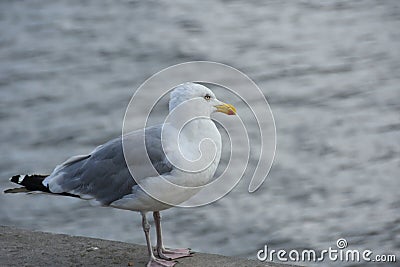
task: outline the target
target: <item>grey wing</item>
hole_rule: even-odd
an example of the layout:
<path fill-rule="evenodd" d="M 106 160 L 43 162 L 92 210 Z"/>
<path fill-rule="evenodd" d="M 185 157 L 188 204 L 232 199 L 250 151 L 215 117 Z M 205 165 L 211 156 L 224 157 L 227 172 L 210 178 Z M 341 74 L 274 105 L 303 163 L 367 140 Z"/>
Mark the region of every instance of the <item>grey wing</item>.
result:
<path fill-rule="evenodd" d="M 52 193 L 69 193 L 81 196 L 83 198 L 94 199 L 98 201 L 103 205 L 107 205 L 114 201 L 119 199 L 132 192 L 132 188 L 136 183 L 129 171 L 124 156 L 122 144 L 122 137 L 112 140 L 98 147 L 89 155 L 73 157 L 68 160 L 56 168 L 51 175 L 44 180 L 43 184 L 49 188 Z M 148 154 L 152 164 L 159 174 L 163 174 L 171 171 L 171 166 L 167 161 L 161 145 L 161 126 L 154 126 L 146 129 L 146 146 Z M 137 138 L 138 132 L 133 132 L 128 135 L 132 139 Z"/>

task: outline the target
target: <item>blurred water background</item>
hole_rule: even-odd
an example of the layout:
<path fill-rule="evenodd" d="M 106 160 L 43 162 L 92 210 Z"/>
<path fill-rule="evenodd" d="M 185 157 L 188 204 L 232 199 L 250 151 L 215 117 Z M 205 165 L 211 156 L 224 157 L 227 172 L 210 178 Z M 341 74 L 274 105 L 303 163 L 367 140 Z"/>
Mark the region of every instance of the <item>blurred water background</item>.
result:
<path fill-rule="evenodd" d="M 229 64 L 248 74 L 261 88 L 269 101 L 276 120 L 278 142 L 275 161 L 265 184 L 254 194 L 247 194 L 247 180 L 230 194 L 214 204 L 194 209 L 172 209 L 164 212 L 164 233 L 167 245 L 192 248 L 198 251 L 255 258 L 257 251 L 267 243 L 271 249 L 325 249 L 335 246 L 337 238 L 346 238 L 352 249 L 371 249 L 375 253 L 395 253 L 400 257 L 400 2 L 396 1 L 173 1 L 65 1 L 33 0 L 29 1 L 0 1 L 0 150 L 0 190 L 12 187 L 7 178 L 18 173 L 48 173 L 58 164 L 73 155 L 88 153 L 96 146 L 120 134 L 125 109 L 135 89 L 152 74 L 173 64 L 195 60 L 209 60 Z M 110 239 L 144 244 L 139 215 L 132 212 L 91 206 L 85 201 L 41 195 L 0 195 L 0 224 L 45 231 Z"/>

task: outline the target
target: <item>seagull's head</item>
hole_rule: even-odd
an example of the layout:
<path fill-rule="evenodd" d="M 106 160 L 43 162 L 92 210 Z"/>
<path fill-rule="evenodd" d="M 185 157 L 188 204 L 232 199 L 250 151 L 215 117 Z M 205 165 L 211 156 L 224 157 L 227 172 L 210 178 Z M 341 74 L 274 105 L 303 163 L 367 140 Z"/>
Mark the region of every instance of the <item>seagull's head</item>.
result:
<path fill-rule="evenodd" d="M 225 103 L 217 99 L 214 93 L 207 87 L 196 83 L 188 82 L 177 86 L 170 94 L 169 111 L 171 111 L 178 106 L 183 104 L 188 106 L 184 108 L 196 109 L 196 114 L 199 115 L 209 116 L 215 112 L 221 112 L 230 115 L 236 115 L 236 110 L 234 106 L 230 104 Z"/>

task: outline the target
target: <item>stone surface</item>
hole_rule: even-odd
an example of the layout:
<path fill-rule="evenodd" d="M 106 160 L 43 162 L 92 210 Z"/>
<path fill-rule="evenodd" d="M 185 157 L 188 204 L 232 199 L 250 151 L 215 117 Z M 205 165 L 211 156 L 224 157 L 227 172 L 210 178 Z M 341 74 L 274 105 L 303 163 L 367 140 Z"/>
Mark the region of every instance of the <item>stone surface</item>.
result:
<path fill-rule="evenodd" d="M 0 226 L 0 266 L 144 266 L 147 261 L 147 252 L 145 246 L 120 242 L 98 239 L 60 234 L 38 232 L 3 226 Z M 178 261 L 177 267 L 193 266 L 200 266 L 205 267 L 210 266 L 269 266 L 273 267 L 282 266 L 290 266 L 273 263 L 263 263 L 258 261 L 212 254 L 195 253 L 192 257 L 180 259 Z"/>

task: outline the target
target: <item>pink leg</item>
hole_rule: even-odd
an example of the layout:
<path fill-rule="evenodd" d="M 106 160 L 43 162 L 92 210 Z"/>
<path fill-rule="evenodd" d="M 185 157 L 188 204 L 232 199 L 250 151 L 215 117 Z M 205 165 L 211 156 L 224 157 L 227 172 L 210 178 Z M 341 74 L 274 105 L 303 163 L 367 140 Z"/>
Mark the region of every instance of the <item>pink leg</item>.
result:
<path fill-rule="evenodd" d="M 145 234 L 147 245 L 149 256 L 149 263 L 148 261 L 147 267 L 171 267 L 175 265 L 177 263 L 174 261 L 170 261 L 163 259 L 159 259 L 154 256 L 151 244 L 149 232 L 150 228 L 150 225 L 147 220 L 146 215 L 143 211 L 142 214 L 142 226 Z"/>
<path fill-rule="evenodd" d="M 168 260 L 192 256 L 193 252 L 190 251 L 190 249 L 183 248 L 181 249 L 168 249 L 164 248 L 162 240 L 161 220 L 161 216 L 159 211 L 156 211 L 152 213 L 155 221 L 157 237 L 157 243 L 156 250 L 158 254 L 159 257 L 163 259 Z"/>

